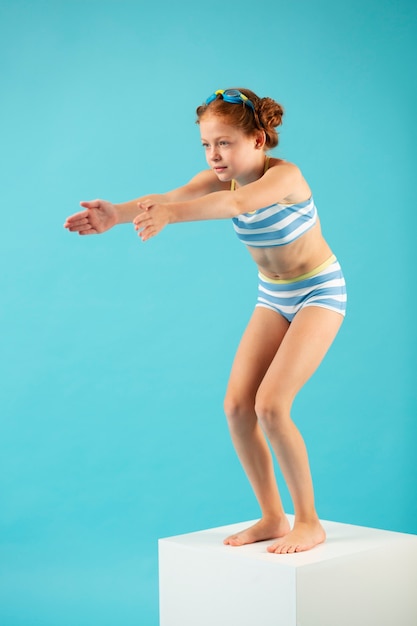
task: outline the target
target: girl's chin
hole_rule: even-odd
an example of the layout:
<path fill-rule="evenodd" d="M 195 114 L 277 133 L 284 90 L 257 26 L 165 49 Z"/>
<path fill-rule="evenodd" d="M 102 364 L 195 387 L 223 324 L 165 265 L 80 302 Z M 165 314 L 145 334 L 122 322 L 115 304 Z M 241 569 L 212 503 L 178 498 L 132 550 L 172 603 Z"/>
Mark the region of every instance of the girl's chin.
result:
<path fill-rule="evenodd" d="M 227 168 L 220 168 L 214 170 L 215 173 L 219 179 L 219 180 L 223 181 L 227 181 L 232 179 L 229 172 Z"/>

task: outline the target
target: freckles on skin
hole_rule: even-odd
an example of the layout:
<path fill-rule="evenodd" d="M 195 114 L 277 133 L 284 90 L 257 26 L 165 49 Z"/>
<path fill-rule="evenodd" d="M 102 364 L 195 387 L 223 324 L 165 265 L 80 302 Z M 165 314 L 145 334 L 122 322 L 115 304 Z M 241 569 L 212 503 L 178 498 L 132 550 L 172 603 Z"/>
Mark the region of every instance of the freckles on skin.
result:
<path fill-rule="evenodd" d="M 215 150 L 216 156 L 221 154 L 223 150 L 231 145 L 234 145 L 244 138 L 242 131 L 226 123 L 220 118 L 216 116 L 210 116 L 208 117 L 204 117 L 200 124 L 200 134 L 202 143 L 206 150 L 206 158 L 209 159 L 211 154 L 211 150 Z"/>
<path fill-rule="evenodd" d="M 265 154 L 263 148 L 263 142 L 260 142 L 256 134 L 250 136 L 243 133 L 241 129 L 227 123 L 219 116 L 207 115 L 200 122 L 200 129 L 201 139 L 205 152 L 206 160 L 210 168 L 214 171 L 221 181 L 236 180 L 242 185 L 252 182 L 258 178 L 264 162 Z"/>

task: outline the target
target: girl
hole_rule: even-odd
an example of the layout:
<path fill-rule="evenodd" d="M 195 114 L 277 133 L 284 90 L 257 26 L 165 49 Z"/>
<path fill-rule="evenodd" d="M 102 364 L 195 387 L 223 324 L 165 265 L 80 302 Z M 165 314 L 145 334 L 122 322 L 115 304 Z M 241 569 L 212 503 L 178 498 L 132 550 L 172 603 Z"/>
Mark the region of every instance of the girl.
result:
<path fill-rule="evenodd" d="M 85 210 L 68 218 L 64 227 L 81 235 L 102 233 L 115 225 L 132 221 L 143 242 L 155 236 L 169 223 L 188 221 L 231 218 L 238 237 L 247 247 L 259 271 L 259 287 L 257 303 L 234 360 L 225 400 L 225 410 L 234 446 L 260 505 L 262 517 L 255 525 L 225 539 L 225 545 L 236 546 L 271 539 L 275 542 L 267 548 L 269 552 L 282 554 L 308 550 L 325 541 L 325 533 L 315 509 L 313 487 L 306 448 L 301 435 L 290 416 L 291 407 L 297 393 L 318 367 L 340 328 L 346 309 L 345 283 L 339 264 L 322 235 L 316 209 L 310 188 L 297 166 L 282 159 L 268 157 L 265 152 L 279 144 L 276 129 L 282 122 L 283 108 L 271 98 L 261 98 L 248 89 L 217 90 L 197 110 L 197 119 L 209 169 L 201 172 L 185 185 L 165 194 L 147 196 L 117 205 L 101 200 L 81 203 Z M 286 481 L 294 504 L 294 525 L 291 530 L 283 509 L 274 474 L 272 458 L 265 437 L 269 439 Z"/>

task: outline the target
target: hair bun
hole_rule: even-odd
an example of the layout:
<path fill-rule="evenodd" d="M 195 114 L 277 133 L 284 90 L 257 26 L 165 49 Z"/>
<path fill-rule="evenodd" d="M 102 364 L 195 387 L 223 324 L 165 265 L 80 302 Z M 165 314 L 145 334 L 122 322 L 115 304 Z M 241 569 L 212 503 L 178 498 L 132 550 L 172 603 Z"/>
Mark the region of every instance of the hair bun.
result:
<path fill-rule="evenodd" d="M 282 106 L 277 102 L 271 98 L 266 97 L 264 98 L 260 98 L 258 104 L 258 112 L 259 118 L 263 126 L 268 130 L 276 127 L 282 125 L 282 118 L 284 114 L 284 110 Z"/>

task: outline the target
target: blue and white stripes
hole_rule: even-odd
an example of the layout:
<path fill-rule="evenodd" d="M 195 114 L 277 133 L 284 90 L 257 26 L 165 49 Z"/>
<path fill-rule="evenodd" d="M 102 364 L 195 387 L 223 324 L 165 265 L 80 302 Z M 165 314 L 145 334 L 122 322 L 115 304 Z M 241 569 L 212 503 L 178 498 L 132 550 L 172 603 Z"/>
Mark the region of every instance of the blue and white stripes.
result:
<path fill-rule="evenodd" d="M 335 257 L 333 256 L 313 271 L 291 280 L 274 280 L 259 274 L 258 300 L 256 306 L 266 307 L 279 313 L 291 322 L 297 312 L 302 308 L 308 306 L 317 306 L 332 310 L 345 316 L 347 298 L 345 280 L 340 266 Z"/>
<path fill-rule="evenodd" d="M 285 245 L 297 239 L 314 226 L 317 220 L 317 210 L 312 196 L 310 199 L 298 204 L 286 205 L 277 203 L 250 213 L 246 213 L 232 219 L 234 228 L 240 240 L 247 245 L 255 247 L 268 247 Z"/>

